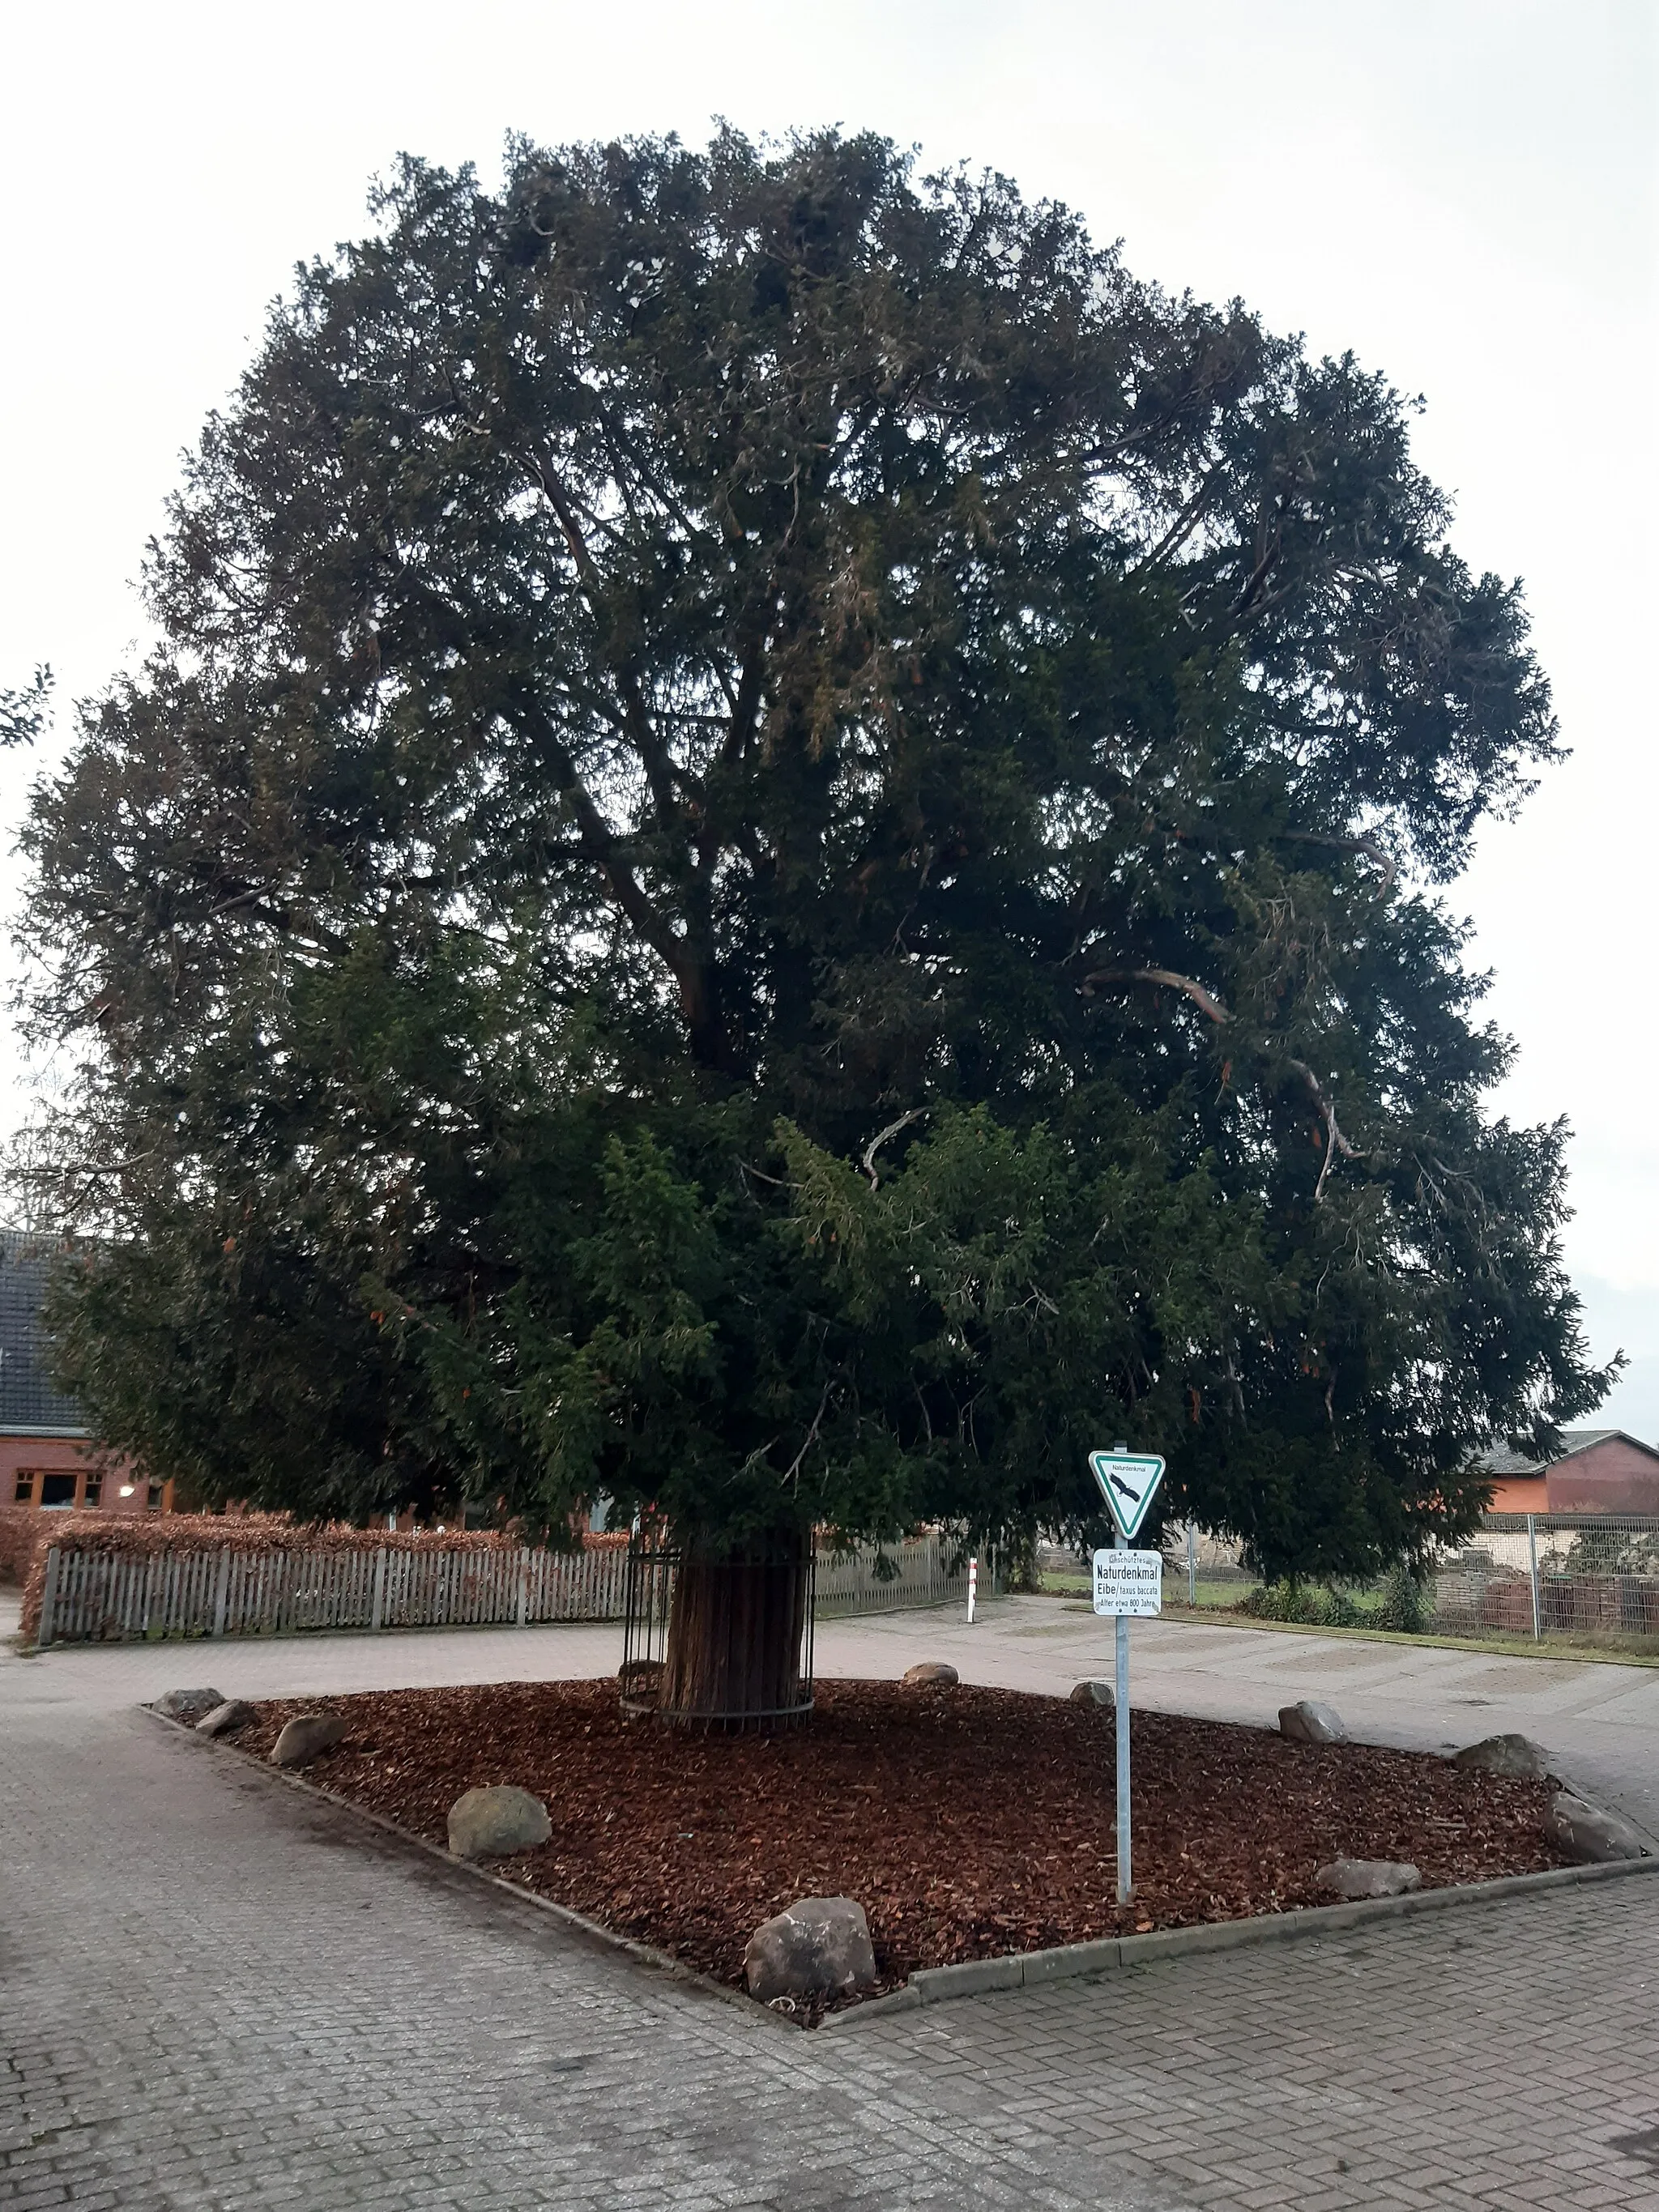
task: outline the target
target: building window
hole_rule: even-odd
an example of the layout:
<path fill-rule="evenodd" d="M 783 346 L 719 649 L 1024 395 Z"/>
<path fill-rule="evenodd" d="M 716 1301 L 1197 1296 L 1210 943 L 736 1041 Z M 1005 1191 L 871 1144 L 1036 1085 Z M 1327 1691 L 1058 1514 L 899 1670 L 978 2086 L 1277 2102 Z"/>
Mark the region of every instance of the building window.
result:
<path fill-rule="evenodd" d="M 46 1473 L 40 1476 L 40 1504 L 43 1508 L 54 1509 L 73 1508 L 77 1477 L 73 1474 L 59 1474 Z"/>
<path fill-rule="evenodd" d="M 100 1507 L 101 1501 L 101 1477 L 95 1474 L 89 1474 L 85 1480 L 82 1503 L 88 1508 Z"/>
<path fill-rule="evenodd" d="M 19 1470 L 15 1477 L 15 1504 L 25 1504 L 33 1503 L 34 1476 L 33 1470 Z"/>
<path fill-rule="evenodd" d="M 158 1483 L 151 1483 L 148 1486 L 147 1502 L 149 1510 L 158 1511 L 161 1509 L 163 1496 L 162 1486 Z"/>

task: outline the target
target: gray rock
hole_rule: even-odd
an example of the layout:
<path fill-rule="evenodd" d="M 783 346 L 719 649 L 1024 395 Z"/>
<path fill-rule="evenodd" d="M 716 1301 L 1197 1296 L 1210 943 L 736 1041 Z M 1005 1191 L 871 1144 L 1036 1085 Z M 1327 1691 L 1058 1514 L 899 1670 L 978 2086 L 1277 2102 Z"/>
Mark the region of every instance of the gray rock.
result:
<path fill-rule="evenodd" d="M 345 1718 L 335 1713 L 317 1713 L 298 1716 L 288 1722 L 281 1731 L 270 1755 L 271 1763 L 285 1767 L 303 1765 L 339 1742 L 348 1731 Z"/>
<path fill-rule="evenodd" d="M 1639 1858 L 1646 1854 L 1642 1838 L 1633 1826 L 1620 1815 L 1597 1808 L 1568 1790 L 1554 1795 L 1545 1822 L 1546 1831 L 1571 1857 L 1583 1863 L 1607 1863 Z"/>
<path fill-rule="evenodd" d="M 517 1786 L 501 1785 L 471 1788 L 455 1801 L 448 1814 L 448 1846 L 453 1855 L 470 1859 L 489 1856 L 503 1856 L 533 1848 L 549 1840 L 551 1831 L 550 1819 L 542 1802 Z"/>
<path fill-rule="evenodd" d="M 154 1710 L 165 1717 L 193 1727 L 208 1713 L 225 1702 L 222 1693 L 211 1688 L 172 1690 L 155 1700 Z"/>
<path fill-rule="evenodd" d="M 252 1705 L 240 1699 L 231 1699 L 222 1702 L 195 1723 L 197 1731 L 210 1738 L 216 1738 L 238 1730 L 257 1717 Z"/>
<path fill-rule="evenodd" d="M 1549 1755 L 1542 1747 L 1517 1732 L 1494 1735 L 1456 1752 L 1452 1763 L 1461 1768 L 1484 1771 L 1510 1778 L 1543 1778 L 1550 1773 Z"/>
<path fill-rule="evenodd" d="M 1419 1868 L 1409 1863 L 1363 1860 L 1341 1857 L 1317 1869 L 1315 1879 L 1318 1887 L 1348 1899 L 1384 1898 L 1417 1890 L 1422 1882 Z"/>
<path fill-rule="evenodd" d="M 1279 1727 L 1281 1735 L 1290 1740 L 1318 1744 L 1346 1741 L 1347 1735 L 1345 1726 L 1333 1707 L 1313 1700 L 1303 1700 L 1279 1710 Z"/>
<path fill-rule="evenodd" d="M 744 1954 L 749 1994 L 763 2002 L 816 1995 L 849 1995 L 875 1984 L 876 1968 L 866 1913 L 855 1900 L 839 1897 L 801 1899 L 757 1928 Z"/>
<path fill-rule="evenodd" d="M 929 1662 L 915 1664 L 906 1670 L 902 1679 L 903 1685 L 912 1686 L 947 1686 L 957 1685 L 959 1680 L 957 1670 L 948 1662 Z"/>
<path fill-rule="evenodd" d="M 1070 1702 L 1104 1708 L 1110 1711 L 1115 1709 L 1115 1686 L 1113 1683 L 1102 1680 L 1090 1680 L 1078 1682 L 1070 1693 Z"/>

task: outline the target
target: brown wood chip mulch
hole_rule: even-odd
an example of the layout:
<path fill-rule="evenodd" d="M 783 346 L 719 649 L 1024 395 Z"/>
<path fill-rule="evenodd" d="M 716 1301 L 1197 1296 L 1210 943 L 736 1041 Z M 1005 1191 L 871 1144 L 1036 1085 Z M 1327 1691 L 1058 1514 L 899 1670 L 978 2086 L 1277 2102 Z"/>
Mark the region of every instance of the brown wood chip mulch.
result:
<path fill-rule="evenodd" d="M 901 1984 L 915 1968 L 1099 1937 L 1331 1903 L 1314 1885 L 1315 1869 L 1337 1856 L 1413 1861 L 1428 1887 L 1484 1880 L 1563 1863 L 1541 1826 L 1553 1785 L 1462 1771 L 1434 1756 L 1353 1745 L 1305 1746 L 1255 1729 L 1146 1712 L 1133 1717 L 1136 1904 L 1115 1907 L 1112 1717 L 1103 1708 L 968 1685 L 943 1690 L 822 1680 L 810 1725 L 773 1738 L 684 1735 L 623 1716 L 611 1681 L 526 1682 L 264 1703 L 235 1745 L 263 1756 L 294 1713 L 331 1709 L 349 1717 L 349 1735 L 306 1771 L 310 1780 L 443 1845 L 449 1805 L 472 1785 L 514 1783 L 544 1800 L 553 1823 L 550 1842 L 490 1869 L 739 1987 L 745 1942 L 758 1923 L 803 1895 L 848 1894 L 866 1907 L 884 1989 Z"/>

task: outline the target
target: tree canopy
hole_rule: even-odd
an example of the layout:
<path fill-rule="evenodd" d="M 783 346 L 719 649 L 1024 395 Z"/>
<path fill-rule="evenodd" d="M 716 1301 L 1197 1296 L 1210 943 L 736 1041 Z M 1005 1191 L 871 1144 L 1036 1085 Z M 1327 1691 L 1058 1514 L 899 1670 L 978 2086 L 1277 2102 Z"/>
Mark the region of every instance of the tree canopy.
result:
<path fill-rule="evenodd" d="M 1095 1522 L 1085 1451 L 1121 1438 L 1169 1455 L 1168 1505 L 1242 1536 L 1267 1571 L 1358 1571 L 1467 1527 L 1481 1498 L 1474 1455 L 1499 1434 L 1545 1437 L 1600 1399 L 1559 1257 L 1563 1130 L 1514 1128 L 1482 1106 L 1507 1060 L 1442 897 L 1483 817 L 1512 810 L 1556 741 L 1517 587 L 1469 571 L 1447 544 L 1448 504 L 1411 460 L 1408 407 L 1379 375 L 1131 276 L 1068 210 L 966 171 L 925 179 L 884 140 L 824 132 L 761 148 L 726 130 L 708 145 L 511 146 L 502 189 L 409 159 L 376 197 L 372 234 L 301 270 L 228 410 L 209 422 L 147 572 L 161 646 L 89 707 L 67 769 L 40 788 L 26 836 L 33 1023 L 81 1071 L 40 1137 L 33 1172 L 60 1216 L 104 1237 L 56 1303 L 63 1373 L 108 1438 L 202 1494 L 356 1514 L 408 1500 L 496 1501 L 551 1525 L 598 1492 L 718 1534 L 812 1522 L 877 1535 L 939 1515 L 982 1534 Z"/>

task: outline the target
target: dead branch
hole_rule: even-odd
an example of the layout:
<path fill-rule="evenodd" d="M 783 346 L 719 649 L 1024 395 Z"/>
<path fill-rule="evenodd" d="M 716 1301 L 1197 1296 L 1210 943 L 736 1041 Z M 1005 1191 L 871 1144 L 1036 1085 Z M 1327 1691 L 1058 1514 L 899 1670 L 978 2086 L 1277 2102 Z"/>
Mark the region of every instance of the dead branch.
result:
<path fill-rule="evenodd" d="M 1393 888 L 1398 875 L 1398 866 L 1394 857 L 1373 839 L 1366 837 L 1351 837 L 1288 830 L 1282 834 L 1290 841 L 1303 842 L 1334 850 L 1353 853 L 1372 860 L 1383 872 L 1382 892 L 1385 896 Z"/>
<path fill-rule="evenodd" d="M 781 1477 L 781 1484 L 793 1484 L 797 1489 L 799 1470 L 810 1450 L 818 1437 L 824 1415 L 829 1405 L 835 1384 L 833 1377 L 824 1387 L 817 1409 L 800 1449 L 793 1462 Z"/>
<path fill-rule="evenodd" d="M 1288 1063 L 1303 1079 L 1315 1101 L 1327 1131 L 1326 1154 L 1316 1187 L 1314 1203 L 1319 1203 L 1336 1154 L 1353 1162 L 1367 1157 L 1355 1149 L 1340 1130 L 1334 1104 L 1310 1066 L 1297 1059 Z"/>
<path fill-rule="evenodd" d="M 1095 986 L 1120 983 L 1143 982 L 1175 988 L 1186 995 L 1206 1017 L 1219 1026 L 1231 1018 L 1224 1004 L 1199 982 L 1176 971 L 1151 967 L 1098 969 L 1085 977 L 1079 988 L 1087 995 L 1093 996 Z"/>
<path fill-rule="evenodd" d="M 875 1164 L 876 1156 L 886 1141 L 923 1116 L 927 1110 L 924 1107 L 909 1110 L 879 1131 L 872 1139 L 862 1156 L 861 1167 L 870 1182 L 872 1192 L 878 1190 L 879 1178 Z"/>

